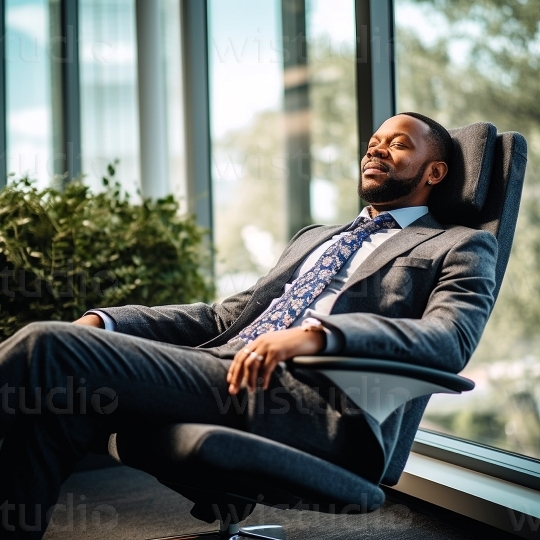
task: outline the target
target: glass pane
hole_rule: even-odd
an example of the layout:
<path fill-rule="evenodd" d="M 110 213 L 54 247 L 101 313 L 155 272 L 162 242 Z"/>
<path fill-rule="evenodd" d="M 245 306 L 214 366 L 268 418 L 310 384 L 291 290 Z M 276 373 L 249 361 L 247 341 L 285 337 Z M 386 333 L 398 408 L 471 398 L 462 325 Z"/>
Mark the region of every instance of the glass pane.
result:
<path fill-rule="evenodd" d="M 355 219 L 359 210 L 359 201 L 356 195 L 359 174 L 356 93 L 356 47 L 354 2 L 347 0 L 308 0 L 307 8 L 308 63 L 310 70 L 310 99 L 312 115 L 311 144 L 312 175 L 311 188 L 311 214 L 313 222 L 327 224 L 342 223 Z"/>
<path fill-rule="evenodd" d="M 538 226 L 540 222 L 540 184 L 536 174 L 540 161 L 540 102 L 537 98 L 538 72 L 540 65 L 540 14 L 537 1 L 507 0 L 503 5 L 496 0 L 484 0 L 472 3 L 443 0 L 436 3 L 418 0 L 396 0 L 399 110 L 415 110 L 433 117 L 450 128 L 478 121 L 491 121 L 501 131 L 519 131 L 528 139 L 529 149 L 526 182 L 511 259 L 498 300 L 480 344 L 464 373 L 478 384 L 475 390 L 460 397 L 441 395 L 433 396 L 421 426 L 530 456 L 540 458 L 540 302 L 537 294 L 540 289 L 540 238 Z"/>
<path fill-rule="evenodd" d="M 219 296 L 223 297 L 249 286 L 272 266 L 286 242 L 285 222 L 284 169 L 284 141 L 282 108 L 283 76 L 278 41 L 281 26 L 279 1 L 274 0 L 212 0 L 208 3 L 211 126 L 213 166 L 214 239 L 217 248 L 216 263 Z"/>
<path fill-rule="evenodd" d="M 209 50 L 211 89 L 211 121 L 213 164 L 213 191 L 218 293 L 220 298 L 247 287 L 274 265 L 289 238 L 302 226 L 313 222 L 338 223 L 353 219 L 358 213 L 358 200 L 349 194 L 356 191 L 358 172 L 354 53 L 355 33 L 353 0 L 340 0 L 331 4 L 318 0 L 259 0 L 209 0 Z"/>
<path fill-rule="evenodd" d="M 165 75 L 167 134 L 169 153 L 169 161 L 168 166 L 171 192 L 179 199 L 181 206 L 181 211 L 187 211 L 185 145 L 182 75 L 182 70 L 180 2 L 176 0 L 160 0 L 162 35 L 162 45 L 164 57 Z"/>
<path fill-rule="evenodd" d="M 133 195 L 140 186 L 137 87 L 137 52 L 135 26 L 135 9 L 134 0 L 79 0 L 81 104 L 82 142 L 82 169 L 86 175 L 85 180 L 93 189 L 101 189 L 101 179 L 108 164 L 119 158 L 118 179 L 124 188 Z"/>
<path fill-rule="evenodd" d="M 48 0 L 5 0 L 6 18 L 6 67 L 8 172 L 13 172 L 18 176 L 27 174 L 38 181 L 41 188 L 48 185 L 53 174 L 53 144 L 51 94 L 52 78 L 51 74 L 50 39 L 52 25 L 57 21 L 51 20 Z"/>

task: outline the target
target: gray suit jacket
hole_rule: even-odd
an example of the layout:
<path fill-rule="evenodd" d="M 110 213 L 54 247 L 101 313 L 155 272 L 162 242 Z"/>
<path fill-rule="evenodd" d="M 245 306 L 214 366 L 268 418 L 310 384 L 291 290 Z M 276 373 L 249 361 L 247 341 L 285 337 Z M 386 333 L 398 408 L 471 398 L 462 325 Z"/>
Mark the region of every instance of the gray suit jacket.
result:
<path fill-rule="evenodd" d="M 477 344 L 492 308 L 497 250 L 497 240 L 489 233 L 459 226 L 443 227 L 428 213 L 387 241 L 363 262 L 336 298 L 330 314 L 322 318 L 327 325 L 337 330 L 341 343 L 340 354 L 375 357 L 408 361 L 458 373 L 469 359 Z M 291 240 L 274 268 L 251 288 L 227 299 L 223 303 L 210 305 L 200 303 L 154 307 L 131 306 L 104 309 L 116 322 L 118 331 L 161 341 L 196 347 L 211 347 L 224 344 L 265 310 L 273 298 L 279 297 L 285 285 L 301 262 L 314 248 L 342 230 L 345 226 L 311 226 L 302 230 Z"/>
<path fill-rule="evenodd" d="M 442 226 L 429 213 L 389 239 L 363 262 L 336 298 L 330 314 L 321 318 L 325 324 L 335 330 L 340 342 L 339 355 L 394 359 L 458 373 L 466 364 L 477 345 L 493 305 L 497 241 L 490 233 L 459 226 Z M 227 299 L 220 304 L 207 305 L 201 303 L 155 307 L 131 306 L 104 309 L 116 322 L 118 331 L 151 339 L 195 347 L 210 347 L 223 345 L 263 312 L 274 298 L 278 297 L 297 267 L 314 248 L 342 230 L 346 226 L 311 226 L 302 230 L 291 240 L 274 268 L 251 288 Z M 393 452 L 400 427 L 403 409 L 389 418 L 382 427 L 372 425 L 387 459 Z"/>

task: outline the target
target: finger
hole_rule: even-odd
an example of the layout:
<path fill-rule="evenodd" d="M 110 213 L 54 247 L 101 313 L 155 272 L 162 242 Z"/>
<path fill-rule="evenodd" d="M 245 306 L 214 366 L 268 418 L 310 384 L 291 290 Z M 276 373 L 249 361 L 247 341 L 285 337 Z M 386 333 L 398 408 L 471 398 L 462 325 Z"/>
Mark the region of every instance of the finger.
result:
<path fill-rule="evenodd" d="M 229 383 L 229 392 L 232 394 L 237 394 L 240 389 L 243 377 L 242 362 L 238 362 L 235 370 L 231 376 Z"/>
<path fill-rule="evenodd" d="M 244 369 L 248 388 L 252 392 L 256 390 L 257 386 L 257 379 L 259 375 L 259 371 L 263 362 L 265 358 L 256 351 L 252 351 L 258 356 L 254 358 L 250 356 L 246 361 Z M 262 356 L 262 360 L 260 359 Z"/>
<path fill-rule="evenodd" d="M 228 372 L 233 376 L 239 368 L 241 368 L 242 364 L 249 355 L 250 351 L 249 347 L 245 347 L 237 352 L 234 357 L 233 361 L 230 366 Z"/>
<path fill-rule="evenodd" d="M 260 374 L 262 381 L 262 386 L 263 390 L 267 390 L 269 386 L 271 376 L 278 362 L 275 358 L 267 358 L 261 371 L 260 370 Z"/>
<path fill-rule="evenodd" d="M 236 355 L 229 369 L 227 377 L 227 381 L 229 384 L 229 391 L 232 393 L 236 393 L 237 389 L 235 388 L 239 385 L 236 384 L 237 374 L 240 368 L 242 363 L 242 359 L 241 355 Z"/>
<path fill-rule="evenodd" d="M 227 375 L 226 378 L 227 382 L 230 382 L 236 361 L 237 361 L 237 354 L 236 354 L 231 363 L 227 371 Z"/>
<path fill-rule="evenodd" d="M 249 353 L 245 350 L 249 351 L 249 349 L 244 348 L 243 350 L 238 352 L 235 357 L 231 366 L 232 370 L 230 377 L 229 384 L 229 393 L 235 394 L 239 391 L 243 377 L 244 365 Z"/>
<path fill-rule="evenodd" d="M 270 378 L 275 368 L 275 365 L 272 365 L 268 364 L 270 365 L 265 365 L 265 369 L 264 370 L 261 374 L 262 382 L 262 386 L 263 390 L 267 390 L 269 386 Z"/>
<path fill-rule="evenodd" d="M 231 379 L 239 361 L 241 361 L 240 358 L 242 354 L 242 351 L 238 351 L 235 355 L 227 372 L 227 382 L 230 382 Z"/>

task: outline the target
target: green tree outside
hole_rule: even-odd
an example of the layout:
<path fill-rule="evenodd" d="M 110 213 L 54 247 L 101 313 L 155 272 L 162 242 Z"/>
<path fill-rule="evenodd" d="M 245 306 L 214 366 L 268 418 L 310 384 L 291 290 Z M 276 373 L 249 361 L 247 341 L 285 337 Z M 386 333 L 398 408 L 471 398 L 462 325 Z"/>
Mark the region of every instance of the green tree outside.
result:
<path fill-rule="evenodd" d="M 469 403 L 448 414 L 449 401 L 444 400 L 444 406 L 428 408 L 426 419 L 431 426 L 441 420 L 441 429 L 453 434 L 540 458 L 540 395 L 537 389 L 540 381 L 539 357 L 540 347 L 540 181 L 536 174 L 540 161 L 540 91 L 538 84 L 540 61 L 540 39 L 538 2 L 534 0 L 480 0 L 473 3 L 462 0 L 397 0 L 397 65 L 400 110 L 415 110 L 437 119 L 450 129 L 478 121 L 491 121 L 500 131 L 520 131 L 528 140 L 528 162 L 524 193 L 511 258 L 498 300 L 481 342 L 466 371 L 489 381 L 488 389 L 472 393 Z M 413 26 L 403 16 L 411 6 L 421 9 L 425 19 L 431 21 L 437 30 L 437 37 L 428 41 L 423 34 L 421 25 Z"/>

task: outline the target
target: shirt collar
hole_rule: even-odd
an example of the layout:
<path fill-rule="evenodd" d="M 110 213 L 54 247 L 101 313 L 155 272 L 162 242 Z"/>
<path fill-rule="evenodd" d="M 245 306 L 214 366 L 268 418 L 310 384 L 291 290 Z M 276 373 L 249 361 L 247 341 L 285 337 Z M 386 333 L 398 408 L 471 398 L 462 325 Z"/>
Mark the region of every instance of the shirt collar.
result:
<path fill-rule="evenodd" d="M 387 212 L 392 216 L 402 229 L 408 226 L 421 217 L 428 213 L 428 206 L 414 206 L 412 207 L 408 207 L 396 209 Z M 369 217 L 368 207 L 364 207 L 358 217 Z"/>

